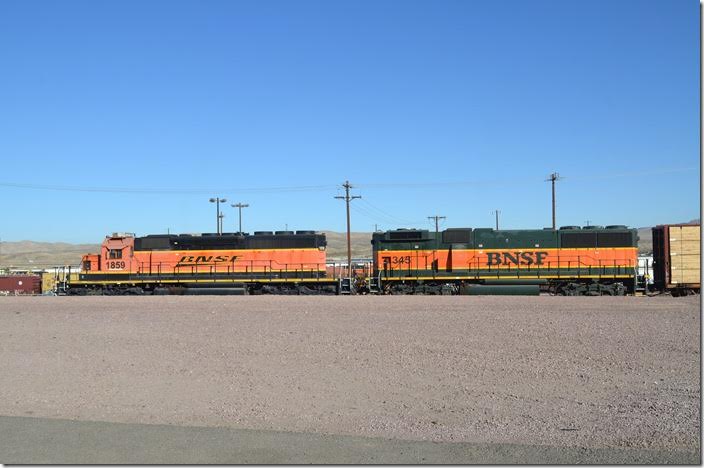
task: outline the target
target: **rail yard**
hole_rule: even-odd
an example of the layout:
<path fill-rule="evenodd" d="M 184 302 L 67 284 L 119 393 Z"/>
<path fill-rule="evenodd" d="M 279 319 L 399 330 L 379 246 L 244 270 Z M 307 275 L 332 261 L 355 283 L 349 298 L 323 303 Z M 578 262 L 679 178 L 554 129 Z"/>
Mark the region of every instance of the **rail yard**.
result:
<path fill-rule="evenodd" d="M 509 444 L 524 451 L 519 461 L 571 460 L 526 456 L 550 446 L 580 452 L 571 462 L 647 461 L 699 463 L 700 399 L 699 297 L 541 297 L 401 296 L 311 297 L 252 296 L 148 297 L 2 297 L 0 341 L 2 345 L 0 368 L 5 385 L 0 390 L 0 415 L 65 420 L 262 430 L 304 434 L 355 436 L 448 444 Z M 417 459 L 395 458 L 410 463 L 421 463 L 422 449 Z M 341 461 L 332 451 L 323 461 Z M 32 462 L 32 458 L 7 458 L 2 460 Z"/>
<path fill-rule="evenodd" d="M 338 264 L 327 256 L 327 234 L 313 231 L 136 235 L 122 232 L 105 237 L 98 252 L 83 254 L 80 266 L 37 275 L 9 275 L 0 278 L 2 315 L 0 372 L 10 384 L 0 391 L 0 440 L 0 460 L 25 463 L 228 463 L 700 463 L 700 227 L 697 223 L 654 226 L 652 268 L 641 270 L 637 230 L 621 225 L 508 230 L 486 228 L 398 229 L 370 234 L 372 259 Z M 208 439 L 185 453 L 174 437 Z M 46 458 L 32 455 L 38 445 Z M 49 287 L 48 297 L 35 297 Z"/>

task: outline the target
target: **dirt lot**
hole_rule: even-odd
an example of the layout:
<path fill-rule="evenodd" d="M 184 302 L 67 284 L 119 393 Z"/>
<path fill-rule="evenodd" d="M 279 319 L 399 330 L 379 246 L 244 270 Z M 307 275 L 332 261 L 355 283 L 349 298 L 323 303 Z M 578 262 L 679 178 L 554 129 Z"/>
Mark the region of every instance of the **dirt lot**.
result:
<path fill-rule="evenodd" d="M 193 297 L 0 297 L 0 415 L 60 418 L 80 420 L 244 428 L 451 442 L 506 443 L 594 448 L 609 447 L 698 451 L 700 423 L 700 334 L 699 298 L 423 297 L 273 297 Z"/>

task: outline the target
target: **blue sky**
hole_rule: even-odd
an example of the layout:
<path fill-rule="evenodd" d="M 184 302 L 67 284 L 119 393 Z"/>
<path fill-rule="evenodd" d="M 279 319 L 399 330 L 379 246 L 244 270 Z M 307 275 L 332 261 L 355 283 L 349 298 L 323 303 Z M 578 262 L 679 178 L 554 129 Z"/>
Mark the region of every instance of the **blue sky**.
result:
<path fill-rule="evenodd" d="M 216 195 L 251 204 L 244 212 L 244 230 L 307 229 L 345 230 L 345 213 L 338 186 L 348 178 L 363 198 L 353 202 L 352 227 L 357 231 L 403 227 L 432 227 L 426 216 L 446 215 L 445 227 L 492 227 L 494 209 L 500 209 L 502 228 L 538 228 L 551 225 L 550 186 L 543 180 L 555 170 L 565 177 L 558 184 L 558 225 L 590 223 L 641 226 L 684 221 L 699 217 L 699 3 L 695 1 L 362 1 L 23 1 L 0 2 L 0 193 L 3 209 L 0 226 L 1 240 L 96 242 L 109 232 L 214 232 L 215 208 L 207 199 Z M 236 210 L 226 206 L 225 231 L 235 231 Z M 51 190 L 36 187 L 79 188 L 91 191 Z"/>

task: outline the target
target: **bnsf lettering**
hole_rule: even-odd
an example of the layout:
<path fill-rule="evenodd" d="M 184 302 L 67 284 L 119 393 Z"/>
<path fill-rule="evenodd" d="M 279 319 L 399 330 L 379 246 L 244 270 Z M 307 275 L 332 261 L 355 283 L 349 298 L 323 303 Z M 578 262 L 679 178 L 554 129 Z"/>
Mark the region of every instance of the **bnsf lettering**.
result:
<path fill-rule="evenodd" d="M 548 256 L 548 252 L 491 252 L 487 254 L 487 266 L 510 265 L 541 265 L 544 263 L 544 259 Z"/>
<path fill-rule="evenodd" d="M 219 255 L 217 256 L 182 256 L 178 263 L 179 264 L 201 263 L 220 262 L 227 262 L 234 261 L 238 256 Z"/>

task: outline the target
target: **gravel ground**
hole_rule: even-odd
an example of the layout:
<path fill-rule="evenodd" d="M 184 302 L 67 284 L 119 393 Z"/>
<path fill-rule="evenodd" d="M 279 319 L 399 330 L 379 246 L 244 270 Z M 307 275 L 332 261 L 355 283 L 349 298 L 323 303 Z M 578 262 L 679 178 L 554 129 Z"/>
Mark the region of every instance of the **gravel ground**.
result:
<path fill-rule="evenodd" d="M 235 297 L 0 297 L 0 415 L 62 418 L 75 420 L 242 428 L 449 442 L 500 443 L 597 448 L 640 448 L 699 451 L 700 422 L 700 305 L 698 297 L 675 298 L 399 296 L 369 297 L 243 296 Z"/>

